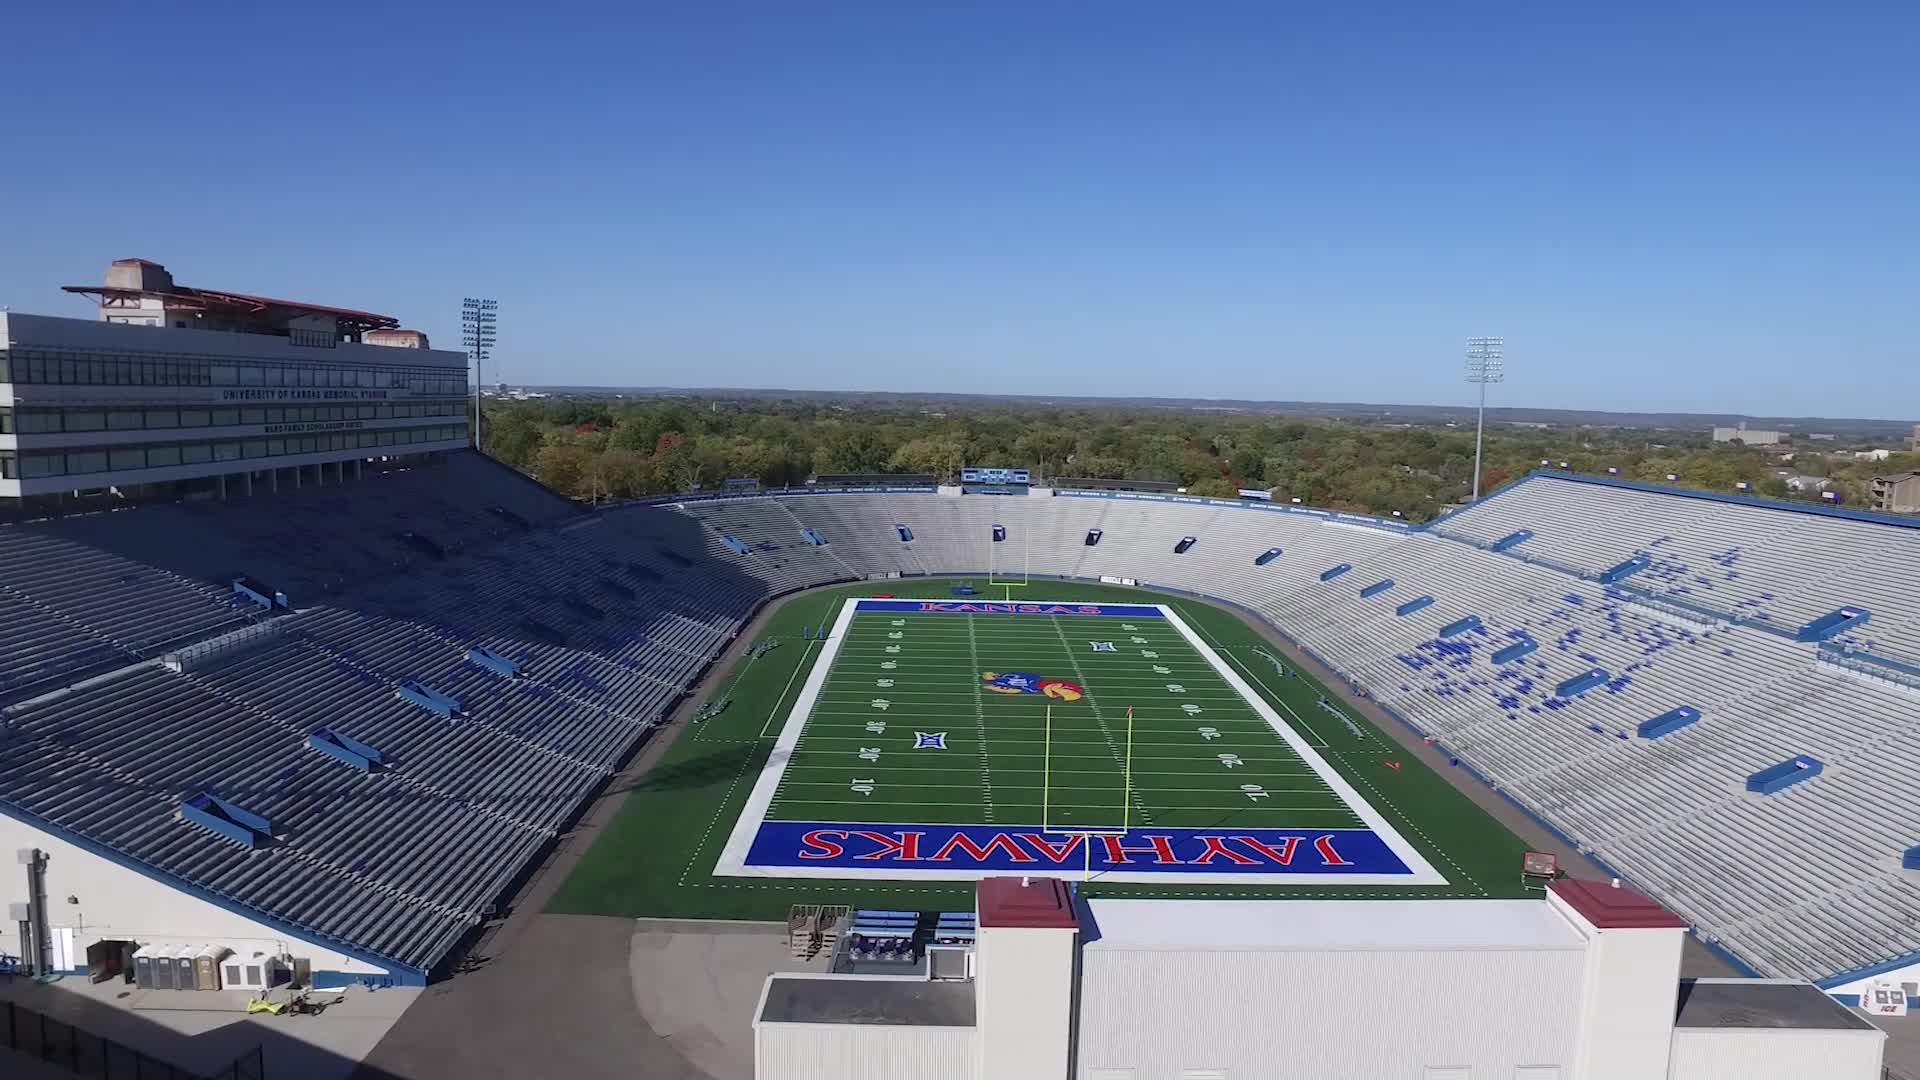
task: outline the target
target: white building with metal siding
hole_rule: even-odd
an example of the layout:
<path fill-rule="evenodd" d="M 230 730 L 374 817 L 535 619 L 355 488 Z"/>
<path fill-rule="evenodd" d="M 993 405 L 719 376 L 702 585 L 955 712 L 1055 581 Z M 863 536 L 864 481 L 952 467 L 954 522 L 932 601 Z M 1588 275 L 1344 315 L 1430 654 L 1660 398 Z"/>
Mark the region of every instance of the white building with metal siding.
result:
<path fill-rule="evenodd" d="M 1677 968 L 1686 924 L 1634 890 L 1585 881 L 1555 880 L 1542 900 L 1432 901 L 1268 901 L 1080 900 L 1057 879 L 982 879 L 976 895 L 977 942 L 970 981 L 840 975 L 770 977 L 755 1021 L 758 1080 L 1280 1080 L 1809 1080 L 1879 1080 L 1884 1034 L 1806 982 L 1734 979 L 1681 982 Z"/>
<path fill-rule="evenodd" d="M 1263 901 L 1095 900 L 1086 903 L 1091 919 L 1081 957 L 1079 1048 L 1080 1076 L 1178 1077 L 1186 1070 L 1217 1068 L 1229 1076 L 1422 1077 L 1426 1068 L 1466 1068 L 1469 1076 L 1510 1077 L 1521 1067 L 1566 1069 L 1573 1057 L 1581 1017 L 1578 990 L 1587 956 L 1586 941 L 1568 922 L 1539 901 L 1333 901 L 1278 905 Z"/>
<path fill-rule="evenodd" d="M 1673 1033 L 1671 1075 L 1678 1080 L 1748 1080 L 1755 1077 L 1880 1077 L 1885 1033 L 1832 998 L 1804 984 L 1785 980 L 1701 979 L 1684 984 Z"/>
<path fill-rule="evenodd" d="M 241 958 L 255 953 L 308 959 L 320 985 L 342 985 L 365 977 L 390 978 L 396 982 L 424 982 L 424 973 L 408 974 L 300 936 L 289 928 L 273 926 L 148 871 L 75 844 L 0 812 L 0 855 L 4 855 L 0 908 L 28 901 L 25 866 L 15 864 L 14 852 L 36 848 L 44 854 L 48 937 L 55 969 L 71 974 L 84 974 L 87 947 L 101 940 L 225 947 Z M 0 921 L 0 954 L 16 957 L 31 956 L 32 946 L 21 939 L 21 925 L 11 918 Z"/>

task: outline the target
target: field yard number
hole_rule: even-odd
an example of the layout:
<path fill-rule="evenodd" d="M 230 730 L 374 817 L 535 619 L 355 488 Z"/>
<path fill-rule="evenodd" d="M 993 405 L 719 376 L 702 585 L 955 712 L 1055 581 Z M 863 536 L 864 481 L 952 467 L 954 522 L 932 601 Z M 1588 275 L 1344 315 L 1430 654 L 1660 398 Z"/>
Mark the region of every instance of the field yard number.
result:
<path fill-rule="evenodd" d="M 1171 673 L 1171 668 L 1157 664 L 1152 666 L 1152 671 L 1156 674 L 1163 675 Z"/>
<path fill-rule="evenodd" d="M 1202 712 L 1202 707 L 1191 703 L 1185 703 L 1180 706 L 1181 710 L 1189 715 L 1196 715 Z"/>
<path fill-rule="evenodd" d="M 1222 765 L 1230 769 L 1239 767 L 1245 764 L 1238 754 L 1218 754 L 1218 759 Z"/>
<path fill-rule="evenodd" d="M 1165 684 L 1167 692 L 1175 694 L 1185 694 L 1187 691 L 1183 684 L 1173 683 Z"/>
<path fill-rule="evenodd" d="M 1137 636 L 1134 636 L 1130 639 L 1132 643 L 1143 645 L 1149 643 L 1149 639 Z"/>
<path fill-rule="evenodd" d="M 876 787 L 875 782 L 871 779 L 863 779 L 857 778 L 852 781 L 850 786 L 852 790 L 865 796 L 870 796 Z"/>
<path fill-rule="evenodd" d="M 886 653 L 893 654 L 899 653 L 901 647 L 897 645 L 887 645 L 884 650 Z"/>
<path fill-rule="evenodd" d="M 1128 631 L 1132 631 L 1138 628 L 1133 624 L 1126 624 L 1121 624 L 1121 629 Z"/>
<path fill-rule="evenodd" d="M 1270 797 L 1262 785 L 1253 784 L 1245 784 L 1240 786 L 1241 790 L 1251 800 L 1256 801 Z"/>
<path fill-rule="evenodd" d="M 891 704 L 888 699 L 880 698 L 876 698 L 871 701 L 871 707 L 883 711 L 889 709 Z"/>
<path fill-rule="evenodd" d="M 1152 651 L 1142 650 L 1141 657 L 1149 659 L 1158 659 L 1159 657 L 1157 652 Z"/>
<path fill-rule="evenodd" d="M 876 720 L 867 722 L 865 726 L 865 730 L 874 734 L 884 734 L 887 726 L 885 721 Z"/>
<path fill-rule="evenodd" d="M 881 662 L 880 666 L 882 670 L 894 670 L 897 666 L 897 662 L 889 660 Z"/>
<path fill-rule="evenodd" d="M 897 640 L 902 639 L 904 635 L 902 631 L 893 631 L 887 635 L 889 639 Z"/>
<path fill-rule="evenodd" d="M 894 679 L 886 678 L 876 679 L 876 687 L 884 689 L 893 687 L 895 683 Z"/>
<path fill-rule="evenodd" d="M 1204 740 L 1212 740 L 1220 737 L 1220 731 L 1215 727 L 1207 726 L 1203 726 L 1196 729 L 1198 733 Z"/>
<path fill-rule="evenodd" d="M 905 625 L 904 619 L 896 619 L 891 621 L 890 625 L 897 627 L 901 627 Z"/>
<path fill-rule="evenodd" d="M 879 759 L 881 753 L 881 748 L 875 747 L 860 747 L 858 755 L 862 761 L 875 762 Z"/>

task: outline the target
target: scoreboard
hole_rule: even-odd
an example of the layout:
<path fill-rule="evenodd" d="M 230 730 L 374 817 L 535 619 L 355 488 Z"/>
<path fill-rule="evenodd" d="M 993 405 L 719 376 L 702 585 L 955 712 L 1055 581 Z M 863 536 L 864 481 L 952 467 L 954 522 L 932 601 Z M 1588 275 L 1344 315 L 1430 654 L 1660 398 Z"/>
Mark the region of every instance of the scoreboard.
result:
<path fill-rule="evenodd" d="M 961 471 L 962 484 L 1019 485 L 1030 485 L 1030 471 L 1025 469 L 963 467 Z"/>

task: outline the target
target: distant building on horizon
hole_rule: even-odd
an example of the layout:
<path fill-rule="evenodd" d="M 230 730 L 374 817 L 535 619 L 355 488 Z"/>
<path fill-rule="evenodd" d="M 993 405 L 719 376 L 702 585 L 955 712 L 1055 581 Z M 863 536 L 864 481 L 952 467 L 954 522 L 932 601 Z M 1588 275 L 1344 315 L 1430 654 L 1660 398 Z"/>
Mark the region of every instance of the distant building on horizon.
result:
<path fill-rule="evenodd" d="M 1749 429 L 1743 421 L 1738 427 L 1716 427 L 1712 429 L 1713 442 L 1720 443 L 1738 441 L 1748 446 L 1773 446 L 1788 443 L 1792 439 L 1788 433 L 1767 430 Z"/>

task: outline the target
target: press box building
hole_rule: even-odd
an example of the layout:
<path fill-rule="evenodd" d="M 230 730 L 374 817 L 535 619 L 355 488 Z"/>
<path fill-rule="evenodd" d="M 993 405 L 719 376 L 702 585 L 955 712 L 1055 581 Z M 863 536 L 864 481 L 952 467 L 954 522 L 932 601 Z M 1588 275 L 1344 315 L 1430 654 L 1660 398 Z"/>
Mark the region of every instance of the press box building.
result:
<path fill-rule="evenodd" d="M 467 445 L 467 371 L 464 353 L 429 349 L 424 334 L 400 329 L 394 317 L 370 312 L 176 284 L 161 264 L 128 258 L 111 264 L 101 285 L 68 286 L 67 291 L 99 298 L 99 318 L 92 320 L 0 312 L 0 505 L 90 492 L 243 494 L 291 485 L 339 482 L 366 460 L 423 455 Z"/>
<path fill-rule="evenodd" d="M 757 1077 L 761 1080 L 1611 1080 L 1880 1080 L 1884 1033 L 1806 982 L 1679 979 L 1684 922 L 1630 888 L 1561 879 L 1539 900 L 1197 901 L 1078 898 L 1056 879 L 1002 878 L 979 882 L 972 978 L 948 982 L 908 976 L 778 974 L 768 978 L 755 1021 Z"/>

